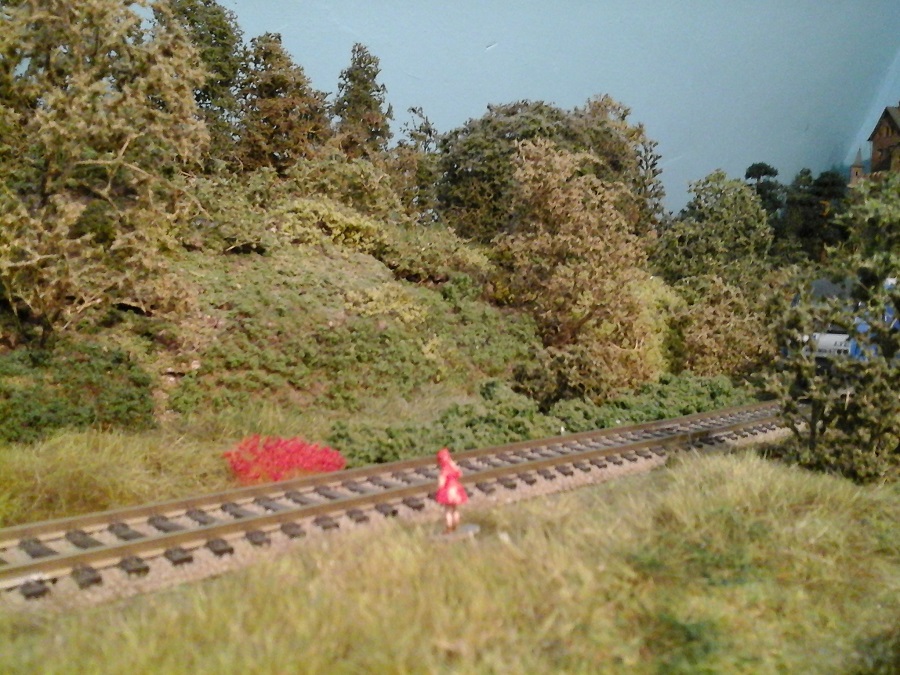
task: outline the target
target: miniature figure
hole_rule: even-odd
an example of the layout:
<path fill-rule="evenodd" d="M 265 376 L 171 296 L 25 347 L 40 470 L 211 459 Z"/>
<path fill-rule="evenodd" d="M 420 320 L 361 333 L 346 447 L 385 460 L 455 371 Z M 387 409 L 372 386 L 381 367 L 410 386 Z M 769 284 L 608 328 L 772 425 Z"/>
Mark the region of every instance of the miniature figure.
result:
<path fill-rule="evenodd" d="M 454 532 L 459 525 L 460 517 L 457 507 L 468 500 L 468 495 L 460 480 L 462 473 L 458 465 L 453 461 L 447 448 L 443 448 L 437 454 L 437 460 L 440 471 L 438 479 L 438 490 L 436 494 L 436 501 L 445 507 L 446 534 Z"/>

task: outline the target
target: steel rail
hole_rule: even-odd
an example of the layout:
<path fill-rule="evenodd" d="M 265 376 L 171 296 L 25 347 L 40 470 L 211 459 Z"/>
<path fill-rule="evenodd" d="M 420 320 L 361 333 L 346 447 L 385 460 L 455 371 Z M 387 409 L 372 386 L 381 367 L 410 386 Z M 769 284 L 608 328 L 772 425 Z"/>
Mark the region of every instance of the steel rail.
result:
<path fill-rule="evenodd" d="M 158 557 L 177 547 L 199 548 L 211 541 L 256 530 L 264 531 L 291 522 L 344 513 L 381 504 L 400 503 L 406 498 L 427 495 L 435 480 L 424 477 L 405 485 L 338 498 L 317 504 L 286 506 L 281 510 L 246 516 L 232 521 L 193 526 L 188 528 L 68 553 L 63 553 L 0 567 L 0 589 L 9 590 L 30 581 L 52 580 L 79 567 L 105 568 L 114 566 L 129 556 Z M 750 406 L 719 413 L 719 419 L 745 416 L 735 422 L 701 429 L 688 429 L 680 432 L 614 446 L 572 450 L 539 459 L 527 459 L 467 472 L 462 479 L 464 485 L 480 484 L 499 479 L 600 458 L 655 452 L 662 455 L 668 447 L 690 445 L 772 423 L 771 406 Z M 587 433 L 517 443 L 458 454 L 459 461 L 493 455 L 500 457 L 521 450 L 559 446 L 571 448 L 612 434 Z M 302 479 L 272 484 L 240 492 L 254 496 L 278 494 L 283 499 L 299 485 L 308 486 L 323 485 L 321 481 Z M 423 466 L 421 459 L 389 464 L 341 473 L 341 480 L 332 480 L 327 483 L 340 485 L 351 472 L 358 476 L 396 473 L 399 466 L 410 468 Z M 90 522 L 106 524 L 117 521 L 122 512 L 136 513 L 133 508 L 89 515 Z M 72 524 L 85 528 L 85 520 L 78 517 L 47 522 Z M 635 427 L 604 431 L 635 431 Z M 695 421 L 714 416 L 691 416 Z M 231 491 L 223 494 L 232 499 L 235 493 Z M 428 457 L 426 466 L 432 466 L 432 460 Z M 173 502 L 183 506 L 185 500 Z"/>
<path fill-rule="evenodd" d="M 274 483 L 257 485 L 177 499 L 31 523 L 0 529 L 0 549 L 6 548 L 24 539 L 64 533 L 75 528 L 83 529 L 118 521 L 125 522 L 149 517 L 217 506 L 228 501 L 240 503 L 268 495 L 275 489 L 282 491 L 298 490 L 337 484 L 383 474 L 434 466 L 433 457 L 421 457 L 384 464 L 378 464 L 326 474 L 307 476 Z M 584 441 L 638 434 L 657 430 L 677 428 L 707 420 L 715 420 L 727 416 L 774 410 L 774 404 L 764 403 L 736 407 L 718 411 L 694 414 L 667 420 L 661 420 L 624 427 L 617 427 L 533 440 L 520 441 L 498 446 L 455 452 L 454 457 L 460 461 L 520 450 L 559 444 L 571 444 Z"/>

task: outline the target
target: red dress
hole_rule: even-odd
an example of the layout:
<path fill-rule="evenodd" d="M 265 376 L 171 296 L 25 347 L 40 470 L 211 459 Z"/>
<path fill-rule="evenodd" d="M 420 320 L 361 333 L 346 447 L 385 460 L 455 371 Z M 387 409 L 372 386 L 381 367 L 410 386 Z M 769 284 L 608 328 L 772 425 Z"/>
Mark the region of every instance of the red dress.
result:
<path fill-rule="evenodd" d="M 448 506 L 457 506 L 468 501 L 468 495 L 460 480 L 462 473 L 458 466 L 450 457 L 448 450 L 444 449 L 438 452 L 438 464 L 440 468 L 440 474 L 438 480 L 438 488 L 435 499 L 438 503 Z"/>

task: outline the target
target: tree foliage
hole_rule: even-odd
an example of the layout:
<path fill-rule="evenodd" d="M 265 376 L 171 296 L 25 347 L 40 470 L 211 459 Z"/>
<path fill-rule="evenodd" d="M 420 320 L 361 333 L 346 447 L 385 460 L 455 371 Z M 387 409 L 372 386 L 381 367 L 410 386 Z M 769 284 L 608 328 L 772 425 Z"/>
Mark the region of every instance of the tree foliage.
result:
<path fill-rule="evenodd" d="M 516 233 L 494 240 L 505 273 L 500 281 L 506 301 L 529 311 L 535 319 L 558 384 L 556 396 L 578 394 L 601 398 L 617 389 L 646 381 L 656 374 L 647 350 L 652 341 L 647 339 L 645 323 L 639 320 L 643 310 L 638 288 L 649 280 L 644 268 L 645 254 L 640 240 L 631 230 L 622 206 L 632 197 L 624 184 L 605 181 L 584 169 L 596 160 L 587 153 L 576 154 L 557 148 L 548 140 L 519 142 L 514 175 L 518 189 L 513 206 L 521 219 Z"/>
<path fill-rule="evenodd" d="M 676 372 L 687 371 L 700 376 L 714 376 L 722 374 L 737 377 L 747 375 L 772 356 L 772 342 L 765 313 L 761 310 L 759 301 L 741 287 L 727 282 L 715 275 L 702 275 L 680 281 L 674 288 L 686 302 L 675 309 L 671 322 L 673 329 L 672 341 L 673 365 Z"/>
<path fill-rule="evenodd" d="M 516 191 L 514 176 L 517 142 L 545 139 L 568 151 L 590 153 L 592 160 L 581 168 L 603 180 L 621 182 L 628 187 L 629 196 L 622 195 L 621 207 L 631 230 L 641 233 L 651 229 L 661 212 L 662 188 L 659 181 L 655 143 L 647 138 L 641 125 L 633 126 L 627 120 L 630 111 L 607 96 L 592 99 L 582 108 L 566 111 L 540 101 L 519 101 L 508 104 L 489 106 L 485 115 L 443 135 L 440 142 L 441 157 L 437 190 L 439 207 L 447 222 L 464 236 L 487 242 L 498 234 L 515 229 L 516 219 L 513 207 Z"/>
<path fill-rule="evenodd" d="M 719 170 L 691 185 L 690 190 L 694 196 L 677 218 L 661 232 L 653 252 L 653 261 L 665 279 L 672 284 L 686 278 L 714 275 L 731 284 L 740 284 L 757 277 L 766 264 L 766 258 L 772 239 L 771 231 L 759 199 L 751 188 L 739 180 L 729 179 L 723 171 Z"/>
<path fill-rule="evenodd" d="M 42 326 L 44 335 L 90 306 L 122 302 L 147 312 L 174 299 L 159 251 L 178 206 L 178 195 L 168 188 L 163 175 L 197 160 L 208 136 L 198 114 L 193 92 L 206 80 L 192 45 L 164 3 L 86 0 L 77 4 L 60 0 L 28 0 L 4 6 L 4 29 L 0 34 L 0 53 L 4 54 L 2 120 L 18 134 L 16 163 L 0 187 L 0 281 L 6 303 L 19 317 L 29 318 Z M 149 8 L 155 11 L 155 21 L 147 21 Z"/>
<path fill-rule="evenodd" d="M 767 163 L 758 162 L 749 166 L 745 173 L 745 179 L 753 181 L 752 186 L 759 198 L 762 206 L 768 217 L 770 225 L 774 226 L 776 219 L 780 216 L 780 211 L 784 205 L 785 191 L 784 187 L 775 179 L 779 171 Z"/>
<path fill-rule="evenodd" d="M 195 98 L 203 116 L 210 134 L 209 156 L 213 159 L 228 161 L 233 158 L 233 149 L 239 113 L 236 89 L 243 61 L 242 33 L 238 25 L 236 15 L 213 0 L 168 0 L 172 13 L 184 27 L 196 49 L 200 59 L 207 72 L 206 80 L 195 92 Z"/>
<path fill-rule="evenodd" d="M 900 172 L 889 172 L 878 178 L 872 178 L 861 182 L 851 192 L 847 209 L 841 218 L 841 225 L 848 231 L 848 246 L 853 250 L 865 256 L 873 255 L 879 252 L 900 251 Z"/>
<path fill-rule="evenodd" d="M 845 178 L 836 171 L 825 171 L 815 178 L 809 169 L 802 169 L 786 189 L 784 212 L 780 222 L 775 226 L 778 237 L 794 243 L 808 260 L 823 262 L 827 247 L 838 245 L 846 239 L 846 232 L 841 223 L 840 216 L 843 211 L 847 187 Z"/>
<path fill-rule="evenodd" d="M 855 257 L 832 272 L 836 277 L 852 279 L 850 299 L 816 302 L 805 292 L 800 301 L 783 309 L 777 328 L 781 355 L 767 385 L 778 398 L 784 419 L 794 435 L 795 443 L 788 455 L 803 465 L 842 474 L 859 481 L 896 479 L 900 474 L 900 332 L 897 311 L 900 306 L 900 287 L 886 283 L 900 269 L 900 256 L 883 253 L 869 258 Z M 860 357 L 836 356 L 824 364 L 816 362 L 812 345 L 815 333 L 828 327 L 845 332 L 858 343 Z"/>
<path fill-rule="evenodd" d="M 267 33 L 252 40 L 248 48 L 240 82 L 240 99 L 242 114 L 238 159 L 244 169 L 252 170 L 264 167 L 271 167 L 282 173 L 302 159 L 311 158 L 331 135 L 324 93 L 314 90 L 302 67 L 296 64 L 284 48 L 279 34 Z"/>
<path fill-rule="evenodd" d="M 435 184 L 437 180 L 439 156 L 437 152 L 438 133 L 436 128 L 419 107 L 413 107 L 408 110 L 413 119 L 403 127 L 404 135 L 388 155 L 386 166 L 392 177 L 395 189 L 408 214 L 422 224 L 433 223 L 436 218 L 436 201 Z"/>
<path fill-rule="evenodd" d="M 393 114 L 391 106 L 386 104 L 386 86 L 377 82 L 380 71 L 380 61 L 363 44 L 357 43 L 353 45 L 350 66 L 340 73 L 338 94 L 333 106 L 333 113 L 337 118 L 337 132 L 342 148 L 351 158 L 360 157 L 370 158 L 384 152 L 391 137 L 390 124 Z"/>

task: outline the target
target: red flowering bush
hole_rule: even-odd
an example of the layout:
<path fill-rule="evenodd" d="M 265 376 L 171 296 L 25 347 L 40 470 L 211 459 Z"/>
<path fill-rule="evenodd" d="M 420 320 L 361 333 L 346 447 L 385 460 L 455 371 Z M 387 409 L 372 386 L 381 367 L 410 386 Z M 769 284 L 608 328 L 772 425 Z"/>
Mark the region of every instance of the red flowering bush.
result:
<path fill-rule="evenodd" d="M 243 484 L 249 484 L 279 481 L 310 473 L 320 473 L 340 470 L 346 466 L 346 459 L 336 450 L 304 441 L 296 437 L 288 439 L 279 437 L 254 435 L 246 438 L 235 447 L 223 454 L 236 478 Z"/>

